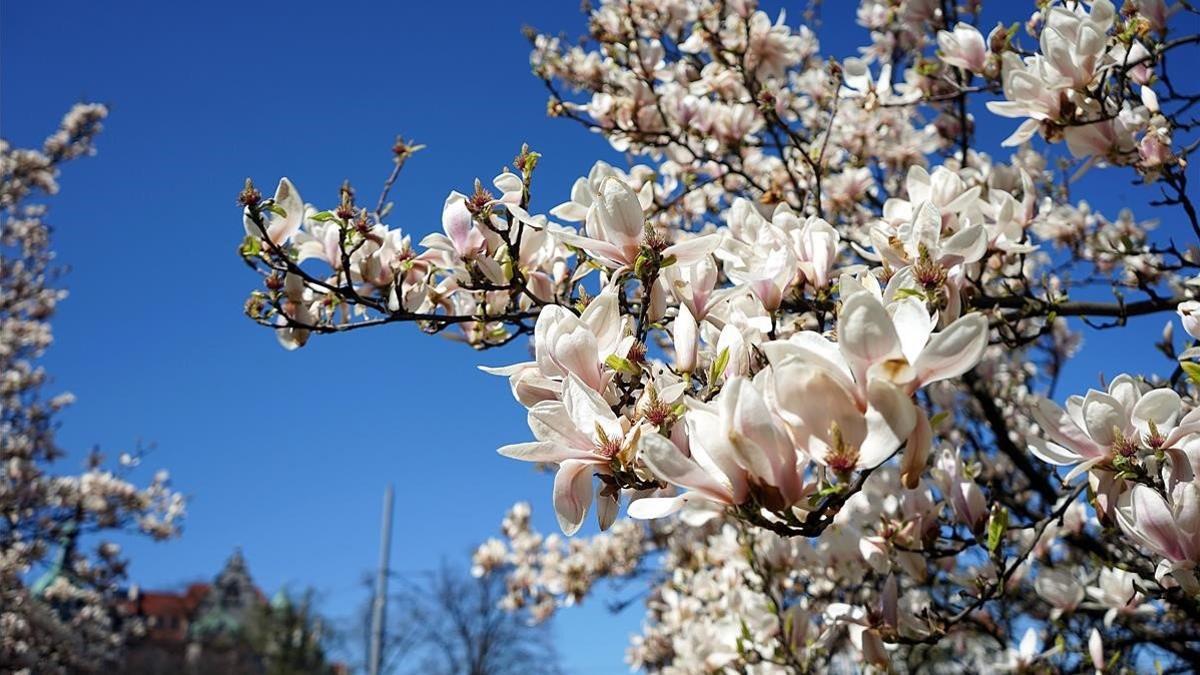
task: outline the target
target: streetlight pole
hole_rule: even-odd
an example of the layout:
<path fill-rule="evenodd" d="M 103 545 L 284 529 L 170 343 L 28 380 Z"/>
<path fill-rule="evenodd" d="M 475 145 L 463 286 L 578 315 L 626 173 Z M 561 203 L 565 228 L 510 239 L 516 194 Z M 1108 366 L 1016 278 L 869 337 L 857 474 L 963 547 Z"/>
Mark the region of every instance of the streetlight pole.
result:
<path fill-rule="evenodd" d="M 380 675 L 382 662 L 385 627 L 385 614 L 387 598 L 387 582 L 389 571 L 393 506 L 393 487 L 389 484 L 385 490 L 383 507 L 379 563 L 373 598 L 368 670 L 370 675 Z"/>

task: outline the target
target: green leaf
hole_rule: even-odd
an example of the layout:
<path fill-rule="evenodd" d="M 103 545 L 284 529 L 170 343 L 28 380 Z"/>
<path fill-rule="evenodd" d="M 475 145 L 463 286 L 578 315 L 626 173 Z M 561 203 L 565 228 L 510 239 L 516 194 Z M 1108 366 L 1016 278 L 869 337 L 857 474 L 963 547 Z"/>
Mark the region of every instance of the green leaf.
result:
<path fill-rule="evenodd" d="M 987 547 L 990 552 L 994 553 L 998 550 L 1008 526 L 1008 510 L 1001 507 L 993 511 L 987 527 Z"/>
<path fill-rule="evenodd" d="M 1193 383 L 1200 385 L 1200 364 L 1193 362 L 1187 362 L 1181 361 L 1180 366 L 1184 372 Z"/>
<path fill-rule="evenodd" d="M 712 365 L 710 372 L 710 381 L 714 381 L 720 378 L 724 372 L 728 364 L 729 358 L 729 352 L 728 348 L 724 348 L 720 353 L 715 361 Z"/>
<path fill-rule="evenodd" d="M 243 257 L 257 257 L 261 251 L 261 239 L 251 235 L 247 235 L 244 239 L 239 249 L 240 253 Z"/>
<path fill-rule="evenodd" d="M 287 211 L 277 204 L 273 203 L 268 206 L 268 210 L 282 217 L 287 217 Z"/>
<path fill-rule="evenodd" d="M 843 484 L 832 484 L 823 488 L 816 493 L 816 496 L 821 498 L 841 492 L 843 489 Z"/>
<path fill-rule="evenodd" d="M 613 354 L 606 358 L 605 363 L 609 368 L 622 373 L 630 375 L 638 375 L 640 371 L 631 361 L 622 357 Z"/>
<path fill-rule="evenodd" d="M 322 211 L 315 214 L 310 217 L 313 220 L 317 222 L 325 222 L 333 219 L 336 217 L 334 213 L 330 211 Z"/>

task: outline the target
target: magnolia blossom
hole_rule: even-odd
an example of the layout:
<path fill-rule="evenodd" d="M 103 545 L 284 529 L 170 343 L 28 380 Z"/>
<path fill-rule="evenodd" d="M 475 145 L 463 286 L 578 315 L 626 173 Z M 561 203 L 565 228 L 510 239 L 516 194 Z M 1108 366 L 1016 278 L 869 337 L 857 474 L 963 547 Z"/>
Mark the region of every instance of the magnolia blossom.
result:
<path fill-rule="evenodd" d="M 1100 572 L 1095 585 L 1088 586 L 1085 590 L 1089 598 L 1107 610 L 1104 617 L 1105 626 L 1111 626 L 1118 616 L 1139 613 L 1151 613 L 1155 610 L 1144 603 L 1144 596 L 1137 588 L 1138 576 L 1125 570 L 1104 567 Z"/>
<path fill-rule="evenodd" d="M 1051 618 L 1056 619 L 1063 615 L 1072 613 L 1085 598 L 1085 587 L 1068 571 L 1056 568 L 1040 569 L 1034 585 L 1035 589 L 1041 598 L 1051 605 Z"/>
<path fill-rule="evenodd" d="M 943 62 L 976 73 L 983 73 L 989 53 L 983 37 L 975 27 L 963 22 L 956 24 L 952 32 L 948 31 L 940 31 L 937 36 L 937 42 Z"/>
<path fill-rule="evenodd" d="M 505 456 L 526 461 L 559 464 L 554 483 L 554 507 L 560 524 L 565 534 L 572 534 L 580 528 L 593 498 L 593 473 L 605 473 L 613 459 L 631 456 L 638 449 L 642 426 L 629 427 L 626 421 L 615 416 L 603 398 L 574 374 L 570 374 L 564 385 L 562 401 L 541 401 L 529 409 L 529 423 L 538 441 L 502 446 L 498 452 Z M 616 517 L 615 500 L 600 500 L 597 513 L 602 529 L 606 529 Z"/>
<path fill-rule="evenodd" d="M 718 245 L 720 239 L 714 235 L 699 236 L 673 245 L 659 244 L 653 239 L 646 240 L 648 234 L 641 204 L 637 196 L 628 185 L 618 178 L 610 176 L 605 178 L 592 196 L 592 203 L 588 208 L 584 236 L 564 230 L 555 232 L 555 236 L 563 242 L 581 249 L 606 266 L 615 270 L 633 269 L 644 246 L 648 246 L 665 260 L 682 265 L 690 264 L 704 257 Z"/>
<path fill-rule="evenodd" d="M 752 382 L 740 377 L 728 381 L 716 407 L 695 403 L 686 415 L 689 456 L 662 437 L 647 437 L 644 443 L 642 459 L 655 475 L 694 492 L 671 498 L 647 498 L 636 501 L 630 506 L 630 515 L 639 518 L 657 518 L 679 510 L 692 496 L 701 496 L 720 503 L 735 505 L 743 503 L 754 492 L 783 504 L 794 504 L 804 496 L 797 453 L 786 434 L 774 423 L 763 394 Z"/>
<path fill-rule="evenodd" d="M 1117 521 L 1128 536 L 1163 559 L 1159 569 L 1159 576 L 1170 572 L 1176 581 L 1193 592 L 1200 588 L 1192 570 L 1200 560 L 1200 487 L 1193 482 L 1178 483 L 1170 496 L 1170 502 L 1155 489 L 1142 485 L 1136 485 L 1122 496 L 1115 511 Z"/>
<path fill-rule="evenodd" d="M 1050 440 L 1034 439 L 1028 449 L 1048 463 L 1063 466 L 1079 464 L 1072 475 L 1121 457 L 1135 457 L 1145 448 L 1155 450 L 1173 447 L 1184 434 L 1195 432 L 1195 415 L 1189 414 L 1184 424 L 1182 405 L 1179 395 L 1171 389 L 1146 389 L 1131 377 L 1123 375 L 1113 379 L 1106 391 L 1090 390 L 1086 396 L 1071 396 L 1065 410 L 1048 399 L 1038 399 L 1032 414 Z"/>
<path fill-rule="evenodd" d="M 291 190 L 267 200 L 249 185 L 241 196 L 246 218 L 273 231 L 246 239 L 240 253 L 264 278 L 245 310 L 293 348 L 323 334 L 401 322 L 487 350 L 530 336 L 531 359 L 486 371 L 505 376 L 529 423 L 530 437 L 500 452 L 555 470 L 553 502 L 561 531 L 576 535 L 594 501 L 602 535 L 572 539 L 533 532 L 526 508 L 514 510 L 475 558 L 475 573 L 506 575 L 504 606 L 540 619 L 587 598 L 597 581 L 647 572 L 646 622 L 629 649 L 629 663 L 648 672 L 807 672 L 935 662 L 970 672 L 1039 668 L 1069 670 L 1092 666 L 1132 670 L 1159 658 L 1181 668 L 1195 660 L 1194 644 L 1170 638 L 1194 627 L 1194 501 L 1200 473 L 1200 424 L 1192 349 L 1178 350 L 1168 334 L 1138 357 L 1168 356 L 1162 371 L 1112 378 L 1108 387 L 1052 404 L 1039 393 L 1056 390 L 1099 321 L 1114 329 L 1143 315 L 1177 311 L 1191 333 L 1197 284 L 1179 274 L 1196 264 L 1185 227 L 1158 234 L 1142 213 L 1107 214 L 1075 179 L 1085 168 L 1124 167 L 1177 217 L 1192 220 L 1183 163 L 1196 134 L 1178 69 L 1195 45 L 1161 2 L 1045 2 L 982 37 L 975 6 L 950 8 L 934 0 L 860 0 L 856 17 L 869 38 L 853 58 L 830 60 L 810 28 L 769 16 L 747 0 L 598 0 L 587 7 L 583 39 L 532 34 L 531 68 L 551 92 L 547 112 L 586 126 L 632 163 L 624 169 L 598 161 L 564 198 L 542 193 L 538 153 L 524 147 L 508 169 L 444 200 L 441 227 L 418 243 L 344 190 L 335 209 L 303 205 Z M 982 102 L 1020 125 L 993 155 Z M 622 505 L 645 524 L 616 520 Z"/>
<path fill-rule="evenodd" d="M 1185 331 L 1194 339 L 1200 339 L 1200 302 L 1193 300 L 1188 300 L 1181 303 L 1177 306 L 1177 312 L 1180 318 Z"/>
<path fill-rule="evenodd" d="M 249 207 L 245 210 L 243 218 L 246 235 L 255 238 L 264 238 L 276 245 L 282 244 L 298 232 L 305 215 L 304 203 L 296 189 L 289 179 L 285 177 L 279 181 L 268 217 L 262 228 L 253 220 Z"/>

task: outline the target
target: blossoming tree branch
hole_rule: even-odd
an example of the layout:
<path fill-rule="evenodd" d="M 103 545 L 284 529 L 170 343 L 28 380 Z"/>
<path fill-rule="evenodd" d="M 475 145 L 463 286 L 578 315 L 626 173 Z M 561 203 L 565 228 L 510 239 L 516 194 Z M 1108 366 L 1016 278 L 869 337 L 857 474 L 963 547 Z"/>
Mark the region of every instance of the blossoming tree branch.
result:
<path fill-rule="evenodd" d="M 0 670 L 7 672 L 87 672 L 116 669 L 125 639 L 142 628 L 137 619 L 114 612 L 119 586 L 126 578 L 127 561 L 115 536 L 137 534 L 158 540 L 177 536 L 185 509 L 184 496 L 172 489 L 167 472 L 159 470 L 144 488 L 130 481 L 143 452 L 124 452 L 112 468 L 97 449 L 87 454 L 83 470 L 73 474 L 60 468 L 67 451 L 57 441 L 58 414 L 75 400 L 69 392 L 48 396 L 45 389 L 52 381 L 41 358 L 53 341 L 52 319 L 68 292 L 61 285 L 64 270 L 56 260 L 48 206 L 40 200 L 57 194 L 62 166 L 92 154 L 108 109 L 101 104 L 78 103 L 68 111 L 55 131 L 37 148 L 17 148 L 0 138 L 0 466 L 0 658 Z"/>
<path fill-rule="evenodd" d="M 539 153 L 524 147 L 508 171 L 445 198 L 440 230 L 416 242 L 390 221 L 389 190 L 418 146 L 398 139 L 394 167 L 378 200 L 365 201 L 347 184 L 329 204 L 309 205 L 286 177 L 268 197 L 248 181 L 241 197 L 245 235 L 239 254 L 263 279 L 245 309 L 291 350 L 323 335 L 405 321 L 483 350 L 531 336 L 531 360 L 483 370 L 509 379 L 514 397 L 526 408 L 530 433 L 498 452 L 554 470 L 551 504 L 564 534 L 574 535 L 591 512 L 606 534 L 570 541 L 531 530 L 528 506 L 518 504 L 476 556 L 476 573 L 509 575 L 509 607 L 533 606 L 538 617 L 584 598 L 600 578 L 637 578 L 649 586 L 645 629 L 628 651 L 631 665 L 650 671 L 774 673 L 845 667 L 911 669 L 950 658 L 949 667 L 1112 671 L 1191 668 L 1200 662 L 1200 467 L 1199 348 L 1172 338 L 1171 318 L 1200 340 L 1198 216 L 1188 184 L 1188 159 L 1198 135 L 1196 78 L 1176 72 L 1198 56 L 1197 8 L 1154 0 L 1003 3 L 1015 23 L 984 26 L 978 1 L 860 0 L 856 17 L 871 37 L 858 56 L 836 60 L 820 54 L 818 4 L 796 24 L 759 10 L 753 0 L 604 0 L 587 11 L 587 33 L 576 43 L 530 31 L 533 70 L 549 91 L 548 112 L 600 134 L 637 164 L 622 169 L 599 161 L 565 198 L 537 191 Z M 1169 321 L 1160 341 L 1162 372 L 1110 375 L 1102 388 L 1064 397 L 1056 387 L 1064 364 L 1078 353 L 1082 326 L 1119 330 L 1132 317 L 1156 314 Z M 1128 179 L 1140 213 L 1102 214 L 1072 192 L 1083 173 L 1104 170 Z M 981 148 L 978 131 L 985 122 L 1011 133 L 998 147 Z M 1152 211 L 1168 225 L 1159 233 L 1141 211 Z"/>

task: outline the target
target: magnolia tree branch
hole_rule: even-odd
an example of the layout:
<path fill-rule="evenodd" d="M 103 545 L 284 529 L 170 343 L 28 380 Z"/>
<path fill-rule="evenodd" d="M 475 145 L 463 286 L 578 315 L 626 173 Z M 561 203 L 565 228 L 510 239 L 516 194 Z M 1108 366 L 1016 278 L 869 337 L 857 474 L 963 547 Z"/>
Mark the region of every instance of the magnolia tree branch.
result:
<path fill-rule="evenodd" d="M 856 16 L 870 38 L 857 57 L 829 59 L 811 28 L 766 15 L 752 2 L 603 0 L 587 9 L 586 34 L 577 42 L 529 30 L 532 69 L 549 93 L 547 112 L 599 134 L 632 163 L 619 168 L 600 161 L 563 196 L 534 189 L 540 154 L 526 147 L 489 185 L 479 179 L 446 197 L 440 225 L 418 241 L 388 224 L 388 198 L 415 146 L 398 141 L 383 192 L 373 210 L 358 205 L 348 184 L 329 208 L 306 204 L 286 178 L 269 198 L 249 184 L 240 197 L 245 233 L 240 255 L 262 278 L 245 311 L 292 349 L 319 335 L 406 321 L 485 350 L 530 334 L 531 359 L 487 371 L 507 378 L 531 429 L 498 452 L 555 471 L 551 502 L 561 530 L 574 536 L 593 513 L 603 534 L 568 545 L 531 531 L 527 509 L 515 509 L 475 557 L 479 572 L 507 575 L 506 605 L 543 616 L 586 597 L 596 582 L 653 567 L 645 630 L 629 653 L 632 666 L 650 671 L 790 669 L 953 661 L 971 670 L 1131 670 L 1152 660 L 1189 665 L 1200 646 L 1179 636 L 1197 627 L 1200 483 L 1197 479 L 1199 351 L 1176 347 L 1172 326 L 1149 348 L 1165 356 L 1164 377 L 1152 372 L 1113 376 L 1104 388 L 1058 400 L 1059 375 L 1080 352 L 1082 327 L 1120 329 L 1135 317 L 1165 314 L 1200 340 L 1196 245 L 1179 246 L 1139 212 L 1106 213 L 1072 195 L 1081 172 L 1107 170 L 1134 176 L 1135 190 L 1156 189 L 1200 232 L 1185 173 L 1200 130 L 1186 116 L 1196 101 L 1168 71 L 1200 42 L 1178 27 L 1179 12 L 1156 0 L 1036 3 L 984 35 L 975 12 L 949 2 L 862 0 Z M 983 123 L 1010 134 L 999 148 L 980 147 Z M 622 512 L 659 525 L 644 528 L 618 519 Z M 672 602 L 688 606 L 686 631 Z"/>

